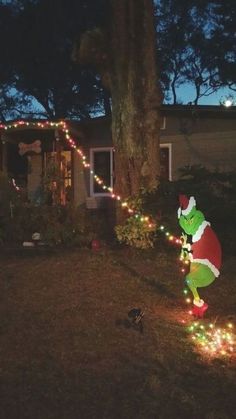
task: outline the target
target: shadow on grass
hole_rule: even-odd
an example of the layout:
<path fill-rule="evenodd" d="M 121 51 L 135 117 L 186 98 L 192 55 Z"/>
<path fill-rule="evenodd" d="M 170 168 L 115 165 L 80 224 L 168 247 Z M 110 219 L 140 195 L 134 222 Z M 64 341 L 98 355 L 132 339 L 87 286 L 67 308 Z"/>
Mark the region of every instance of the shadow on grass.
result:
<path fill-rule="evenodd" d="M 171 299 L 176 299 L 176 298 L 175 294 L 168 289 L 164 284 L 162 284 L 155 279 L 146 276 L 141 274 L 135 269 L 124 262 L 119 260 L 114 262 L 115 264 L 119 265 L 127 271 L 131 276 L 152 287 L 159 293 Z"/>

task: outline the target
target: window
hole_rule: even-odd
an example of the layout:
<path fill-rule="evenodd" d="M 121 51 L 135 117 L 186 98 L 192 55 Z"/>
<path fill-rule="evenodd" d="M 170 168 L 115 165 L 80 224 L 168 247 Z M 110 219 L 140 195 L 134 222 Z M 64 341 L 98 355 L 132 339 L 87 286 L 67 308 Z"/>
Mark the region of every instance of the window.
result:
<path fill-rule="evenodd" d="M 161 144 L 160 147 L 160 154 L 161 178 L 167 180 L 172 180 L 172 173 L 171 169 L 172 161 L 172 149 L 171 144 Z"/>
<path fill-rule="evenodd" d="M 101 178 L 106 186 L 113 188 L 113 168 L 114 170 L 113 153 L 114 153 L 113 148 L 94 148 L 90 150 L 90 162 L 93 173 L 90 173 L 90 196 L 106 196 L 110 194 L 108 191 L 103 189 L 102 185 L 99 185 L 95 180 L 93 175 L 96 175 Z M 172 154 L 171 151 L 171 144 L 160 144 L 160 149 L 161 177 L 166 180 L 172 180 L 171 165 Z"/>
<path fill-rule="evenodd" d="M 90 157 L 91 167 L 95 175 L 99 176 L 103 180 L 105 185 L 109 187 L 113 187 L 113 148 L 95 148 L 90 150 Z M 92 173 L 90 176 L 90 195 L 95 195 L 104 196 L 109 195 L 108 191 L 103 189 L 102 185 L 99 185 L 95 180 Z"/>

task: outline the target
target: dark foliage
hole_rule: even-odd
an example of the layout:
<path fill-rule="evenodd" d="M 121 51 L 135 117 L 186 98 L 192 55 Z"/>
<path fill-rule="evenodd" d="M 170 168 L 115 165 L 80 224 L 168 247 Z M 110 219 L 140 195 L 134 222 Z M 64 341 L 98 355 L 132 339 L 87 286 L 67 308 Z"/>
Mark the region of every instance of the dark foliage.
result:
<path fill-rule="evenodd" d="M 75 44 L 80 44 L 82 35 L 87 31 L 106 27 L 110 12 L 108 0 L 73 0 L 69 2 L 65 0 L 21 0 L 8 2 L 0 1 L 1 58 L 0 69 L 0 114 L 1 120 L 22 117 L 34 117 L 57 118 L 65 117 L 88 118 L 96 112 L 109 112 L 109 94 L 104 89 L 100 79 L 95 70 L 88 66 L 76 64 L 71 57 Z M 195 93 L 192 102 L 197 103 L 202 96 L 208 96 L 222 86 L 226 86 L 233 91 L 235 90 L 235 43 L 236 9 L 234 0 L 195 1 L 160 0 L 156 3 L 158 60 L 164 96 L 167 102 L 178 103 L 177 88 L 186 82 L 194 85 Z"/>
<path fill-rule="evenodd" d="M 11 117 L 15 115 L 36 116 L 54 119 L 69 117 L 81 119 L 90 117 L 90 113 L 98 110 L 103 111 L 103 90 L 99 79 L 94 72 L 73 62 L 72 57 L 73 46 L 75 39 L 80 37 L 84 31 L 94 26 L 103 24 L 104 12 L 103 1 L 96 2 L 88 1 L 70 1 L 60 0 L 56 2 L 51 0 L 40 0 L 36 1 L 24 1 L 2 7 L 6 17 L 2 14 L 0 18 L 0 25 L 2 32 L 3 51 L 7 51 L 6 58 L 3 62 L 7 73 L 8 66 L 11 70 L 6 80 L 7 86 L 16 89 L 17 95 L 15 99 L 21 94 L 25 102 L 20 104 L 15 101 L 12 106 L 8 106 L 8 112 L 14 111 Z M 7 94 L 13 97 L 16 90 L 12 90 Z M 6 109 L 4 115 L 8 115 Z M 12 28 L 8 37 L 10 27 Z"/>
<path fill-rule="evenodd" d="M 177 211 L 179 205 L 178 198 L 179 194 L 184 194 L 188 196 L 193 196 L 196 198 L 197 208 L 201 210 L 219 236 L 225 252 L 234 254 L 234 240 L 236 232 L 236 172 L 226 173 L 210 172 L 205 168 L 198 166 L 192 167 L 186 167 L 181 170 L 182 175 L 178 181 L 174 182 L 162 182 L 157 191 L 150 194 L 144 194 L 143 199 L 145 211 L 153 216 L 158 221 L 177 234 L 180 234 L 180 228 L 178 224 Z"/>
<path fill-rule="evenodd" d="M 195 88 L 195 96 L 192 101 L 196 104 L 202 96 L 208 96 L 224 85 L 235 91 L 235 65 L 236 52 L 235 46 L 236 7 L 235 2 L 231 0 L 226 2 L 221 0 L 216 0 L 211 2 L 204 0 L 200 1 L 193 0 L 189 1 L 165 0 L 159 0 L 156 11 L 157 21 L 158 62 L 160 63 L 160 74 L 164 92 L 167 100 L 178 103 L 177 91 L 176 89 L 185 83 L 190 83 Z"/>

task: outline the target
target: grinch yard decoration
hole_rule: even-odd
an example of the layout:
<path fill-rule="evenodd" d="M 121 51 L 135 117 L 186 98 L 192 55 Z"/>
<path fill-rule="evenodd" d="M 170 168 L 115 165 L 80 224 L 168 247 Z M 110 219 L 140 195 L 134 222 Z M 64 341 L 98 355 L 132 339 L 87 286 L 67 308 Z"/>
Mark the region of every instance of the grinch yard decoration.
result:
<path fill-rule="evenodd" d="M 201 319 L 209 306 L 200 298 L 197 288 L 209 286 L 219 275 L 219 270 L 221 266 L 221 246 L 217 237 L 211 227 L 209 222 L 206 221 L 202 212 L 196 209 L 196 202 L 194 197 L 189 198 L 184 195 L 180 195 L 179 198 L 180 205 L 178 212 L 179 223 L 185 234 L 183 234 L 182 249 L 182 257 L 187 258 L 190 262 L 190 270 L 186 277 L 186 283 L 193 295 L 193 315 Z M 192 244 L 187 243 L 187 236 L 191 236 Z"/>

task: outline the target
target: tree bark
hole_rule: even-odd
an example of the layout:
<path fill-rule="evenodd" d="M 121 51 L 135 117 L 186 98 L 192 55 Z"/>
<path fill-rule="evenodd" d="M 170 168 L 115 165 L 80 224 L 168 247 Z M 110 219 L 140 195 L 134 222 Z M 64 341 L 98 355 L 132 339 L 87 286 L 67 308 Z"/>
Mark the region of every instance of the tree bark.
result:
<path fill-rule="evenodd" d="M 152 0 L 111 0 L 112 21 L 111 36 L 111 69 L 110 76 L 112 104 L 112 132 L 115 151 L 115 192 L 119 194 L 124 198 L 137 195 L 142 187 L 151 190 L 158 186 L 160 170 L 159 154 L 160 104 L 160 93 L 157 80 L 156 49 L 153 4 Z"/>

